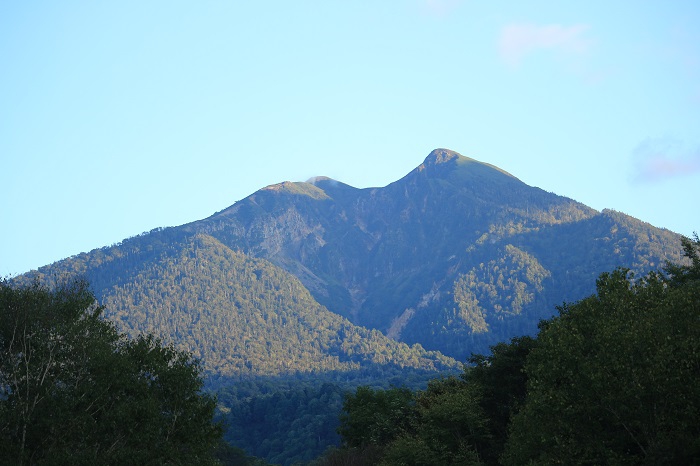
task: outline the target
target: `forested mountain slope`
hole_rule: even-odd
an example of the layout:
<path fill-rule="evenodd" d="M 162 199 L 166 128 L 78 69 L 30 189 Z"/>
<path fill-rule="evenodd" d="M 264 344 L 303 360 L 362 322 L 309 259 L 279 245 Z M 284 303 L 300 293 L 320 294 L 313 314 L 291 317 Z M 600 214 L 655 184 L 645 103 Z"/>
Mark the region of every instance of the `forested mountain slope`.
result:
<path fill-rule="evenodd" d="M 438 148 L 419 166 L 403 178 L 383 188 L 357 189 L 322 176 L 303 183 L 286 182 L 266 187 L 209 218 L 178 227 L 161 229 L 39 269 L 35 274 L 50 276 L 68 272 L 85 274 L 121 326 L 134 331 L 153 331 L 192 350 L 221 375 L 266 375 L 298 371 L 355 369 L 364 362 L 426 368 L 452 364 L 420 349 L 395 344 L 384 337 L 437 350 L 464 362 L 471 352 L 485 352 L 491 344 L 535 331 L 538 320 L 552 316 L 556 305 L 593 293 L 597 275 L 623 264 L 639 274 L 680 258 L 680 236 L 611 210 L 599 212 L 573 200 L 529 186 L 499 168 Z M 365 331 L 352 324 L 380 331 Z"/>
<path fill-rule="evenodd" d="M 486 353 L 490 345 L 524 334 L 534 334 L 539 320 L 553 316 L 556 306 L 594 293 L 597 275 L 623 265 L 638 274 L 681 260 L 680 236 L 612 210 L 597 211 L 575 201 L 528 186 L 505 171 L 440 148 L 407 176 L 383 188 L 357 189 L 322 176 L 305 183 L 286 182 L 264 188 L 211 217 L 178 227 L 162 228 L 51 264 L 14 279 L 22 282 L 37 278 L 51 283 L 75 275 L 85 276 L 106 308 L 106 315 L 131 334 L 151 332 L 202 359 L 209 389 L 219 389 L 223 419 L 228 423 L 227 439 L 254 454 L 285 464 L 309 460 L 338 439 L 328 431 L 335 428 L 341 391 L 362 384 L 422 385 L 435 371 L 454 371 L 473 353 Z M 284 419 L 267 419 L 284 406 Z"/>
<path fill-rule="evenodd" d="M 184 231 L 208 233 L 233 249 L 267 259 L 297 276 L 319 302 L 357 324 L 378 329 L 392 338 L 440 350 L 463 361 L 472 351 L 485 352 L 490 345 L 516 335 L 535 332 L 537 321 L 550 316 L 563 300 L 577 299 L 593 292 L 598 274 L 624 264 L 639 274 L 680 258 L 680 236 L 611 210 L 597 211 L 575 201 L 527 185 L 502 170 L 444 149 L 434 150 L 419 167 L 400 180 L 382 188 L 357 189 L 322 176 L 305 183 L 284 182 L 263 189 L 207 219 L 184 226 Z"/>
<path fill-rule="evenodd" d="M 72 270 L 91 279 L 106 308 L 105 314 L 123 330 L 134 335 L 146 332 L 152 333 L 190 352 L 203 361 L 211 383 L 254 376 L 300 376 L 304 374 L 332 372 L 351 372 L 356 375 L 368 371 L 389 377 L 404 369 L 439 371 L 456 369 L 459 365 L 452 359 L 395 341 L 376 331 L 359 327 L 319 305 L 295 277 L 266 261 L 233 251 L 212 237 L 199 234 L 179 240 L 164 230 L 125 241 L 121 245 L 81 255 L 42 269 L 39 274 L 43 278 L 60 277 Z"/>

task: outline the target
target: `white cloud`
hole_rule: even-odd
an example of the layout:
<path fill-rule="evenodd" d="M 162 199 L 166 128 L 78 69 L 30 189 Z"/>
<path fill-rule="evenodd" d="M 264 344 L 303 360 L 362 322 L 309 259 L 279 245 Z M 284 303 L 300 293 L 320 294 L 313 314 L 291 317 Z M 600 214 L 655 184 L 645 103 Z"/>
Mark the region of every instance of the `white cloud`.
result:
<path fill-rule="evenodd" d="M 591 42 L 584 35 L 589 26 L 581 24 L 566 27 L 556 24 L 552 25 L 540 26 L 529 24 L 513 24 L 504 27 L 501 32 L 499 42 L 499 50 L 501 57 L 509 66 L 516 67 L 523 61 L 526 56 L 540 49 L 547 49 L 561 52 L 571 55 L 579 55 L 584 53 L 589 49 Z"/>
<path fill-rule="evenodd" d="M 660 138 L 656 139 L 649 139 L 638 146 L 633 153 L 633 160 L 634 180 L 638 182 L 657 182 L 672 178 L 700 173 L 700 147 L 688 148 L 678 141 L 670 139 Z"/>

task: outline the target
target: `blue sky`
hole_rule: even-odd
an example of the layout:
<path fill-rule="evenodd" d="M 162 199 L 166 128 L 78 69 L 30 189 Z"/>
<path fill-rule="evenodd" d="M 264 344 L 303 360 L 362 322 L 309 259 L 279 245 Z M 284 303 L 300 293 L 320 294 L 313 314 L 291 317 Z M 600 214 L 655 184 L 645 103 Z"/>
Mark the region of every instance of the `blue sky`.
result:
<path fill-rule="evenodd" d="M 326 175 L 359 188 L 387 185 L 413 170 L 433 148 L 445 147 L 509 171 L 527 184 L 576 199 L 596 209 L 611 208 L 688 236 L 700 227 L 700 3 L 693 1 L 480 2 L 463 0 L 349 1 L 119 1 L 0 2 L 0 185 L 4 199 L 0 206 L 0 275 L 16 274 L 159 227 L 179 225 L 209 216 L 269 184 Z"/>

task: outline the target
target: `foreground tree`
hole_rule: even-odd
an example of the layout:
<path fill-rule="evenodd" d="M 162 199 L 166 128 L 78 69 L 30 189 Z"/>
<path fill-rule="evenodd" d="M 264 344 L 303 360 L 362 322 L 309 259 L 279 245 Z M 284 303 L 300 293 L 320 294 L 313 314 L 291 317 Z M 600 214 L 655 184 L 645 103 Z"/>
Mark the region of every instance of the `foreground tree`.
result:
<path fill-rule="evenodd" d="M 101 318 L 103 308 L 97 304 L 86 282 L 76 281 L 51 290 L 36 283 L 25 287 L 14 287 L 3 280 L 0 284 L 0 456 L 13 464 L 105 464 L 216 464 L 212 454 L 221 437 L 221 428 L 212 422 L 216 400 L 201 392 L 200 366 L 186 353 L 180 352 L 148 335 L 131 340 L 116 331 L 113 325 Z"/>
<path fill-rule="evenodd" d="M 489 434 L 478 450 L 481 460 L 486 464 L 497 464 L 508 436 L 508 426 L 512 417 L 520 408 L 524 402 L 526 395 L 527 375 L 524 368 L 528 356 L 537 343 L 537 339 L 527 336 L 512 338 L 509 343 L 502 342 L 490 347 L 492 353 L 488 355 L 474 354 L 469 360 L 470 365 L 465 366 L 465 371 L 462 377 L 471 387 L 478 397 L 480 407 L 487 422 L 486 427 Z"/>
<path fill-rule="evenodd" d="M 667 263 L 665 270 L 668 277 L 667 281 L 672 286 L 677 287 L 682 286 L 689 282 L 700 280 L 700 238 L 696 232 L 692 238 L 684 237 L 681 239 L 684 256 L 689 260 L 684 264 L 679 264 Z"/>
<path fill-rule="evenodd" d="M 346 445 L 372 444 L 375 448 L 373 463 L 339 452 L 322 464 L 373 464 L 400 465 L 495 464 L 700 464 L 700 240 L 696 234 L 693 240 L 684 238 L 683 246 L 687 261 L 637 279 L 624 268 L 599 276 L 596 294 L 576 303 L 560 306 L 558 317 L 541 322 L 538 338 L 523 337 L 493 346 L 490 356 L 474 355 L 460 380 L 454 377 L 432 381 L 426 391 L 415 394 L 409 405 L 386 403 L 389 395 L 365 389 L 346 399 L 342 433 Z M 405 411 L 381 408 L 394 405 L 407 407 Z M 407 413 L 393 418 L 387 413 Z"/>
<path fill-rule="evenodd" d="M 416 412 L 417 418 L 412 430 L 406 432 L 389 444 L 383 456 L 383 464 L 390 465 L 440 466 L 447 465 L 482 465 L 480 455 L 488 445 L 489 437 L 486 419 L 480 406 L 478 393 L 476 385 L 467 383 L 455 377 L 448 377 L 431 381 L 425 391 L 419 393 L 416 400 Z"/>
<path fill-rule="evenodd" d="M 597 294 L 573 304 L 564 305 L 559 309 L 560 315 L 543 325 L 537 343 L 527 359 L 528 391 L 524 407 L 514 418 L 502 461 L 506 464 L 696 464 L 700 459 L 700 283 L 693 275 L 698 272 L 691 267 L 682 267 L 670 278 L 654 272 L 638 280 L 624 269 L 602 274 L 597 283 Z"/>
<path fill-rule="evenodd" d="M 394 388 L 387 390 L 375 390 L 367 386 L 360 386 L 354 394 L 348 394 L 345 398 L 338 431 L 342 438 L 343 444 L 350 447 L 384 446 L 405 432 L 412 429 L 415 419 L 415 397 L 413 392 L 406 388 Z"/>
<path fill-rule="evenodd" d="M 507 424 L 525 399 L 527 377 L 524 371 L 525 360 L 536 344 L 536 340 L 529 337 L 521 337 L 491 347 L 491 355 L 473 355 L 460 378 L 451 376 L 430 381 L 426 390 L 413 393 L 405 389 L 376 390 L 361 386 L 354 394 L 346 395 L 339 432 L 343 438 L 344 449 L 331 451 L 318 465 L 353 464 L 420 465 L 479 464 L 497 464 L 507 436 Z"/>

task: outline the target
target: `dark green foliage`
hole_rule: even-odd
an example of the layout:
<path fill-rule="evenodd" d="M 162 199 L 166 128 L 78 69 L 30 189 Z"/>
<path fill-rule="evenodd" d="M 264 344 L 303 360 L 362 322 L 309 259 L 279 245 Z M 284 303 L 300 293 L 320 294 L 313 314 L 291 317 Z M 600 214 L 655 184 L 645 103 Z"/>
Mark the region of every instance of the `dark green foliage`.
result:
<path fill-rule="evenodd" d="M 537 464 L 693 464 L 700 460 L 700 386 L 697 382 L 700 371 L 700 282 L 691 279 L 680 286 L 671 287 L 664 277 L 655 272 L 636 280 L 625 270 L 619 269 L 599 277 L 596 295 L 560 308 L 560 315 L 544 325 L 526 365 L 529 378 L 527 399 L 521 411 L 515 416 L 504 458 L 506 464 L 525 464 L 531 461 Z M 684 269 L 688 277 L 697 271 L 697 266 Z"/>
<path fill-rule="evenodd" d="M 623 268 L 599 276 L 596 295 L 559 307 L 559 316 L 541 323 L 538 338 L 523 337 L 493 346 L 490 356 L 474 355 L 460 380 L 453 377 L 431 381 L 427 390 L 413 394 L 415 403 L 404 418 L 411 420 L 374 445 L 381 465 L 513 464 L 698 464 L 700 460 L 700 290 L 700 241 L 683 241 L 687 264 L 666 266 L 667 275 L 652 271 L 639 279 Z M 382 396 L 358 391 L 353 400 L 365 399 L 364 403 L 344 404 L 345 416 L 359 421 L 353 430 L 341 430 L 346 446 L 367 444 L 347 441 L 382 429 L 388 416 L 375 406 Z M 341 452 L 334 451 L 334 458 L 342 458 Z"/>
<path fill-rule="evenodd" d="M 471 464 L 498 464 L 498 458 L 507 439 L 507 426 L 511 417 L 525 400 L 526 375 L 524 369 L 526 358 L 536 343 L 535 339 L 528 337 L 514 338 L 509 344 L 501 343 L 492 347 L 490 356 L 474 355 L 470 360 L 471 366 L 466 366 L 461 378 L 449 377 L 431 381 L 426 390 L 417 393 L 412 425 L 384 448 L 382 457 L 385 464 L 428 465 Z"/>
<path fill-rule="evenodd" d="M 416 417 L 412 429 L 388 445 L 382 461 L 388 465 L 400 464 L 411 465 L 453 465 L 481 464 L 480 452 L 487 447 L 489 438 L 486 419 L 479 403 L 479 395 L 474 386 L 455 377 L 432 380 L 426 391 L 419 393 L 416 400 Z"/>
<path fill-rule="evenodd" d="M 527 375 L 524 368 L 528 355 L 537 345 L 537 339 L 526 336 L 512 339 L 510 343 L 500 343 L 491 347 L 491 354 L 487 356 L 483 355 L 473 355 L 469 360 L 470 366 L 466 367 L 463 378 L 466 382 L 474 387 L 478 394 L 479 404 L 487 421 L 487 428 L 489 435 L 487 445 L 479 450 L 482 460 L 488 464 L 496 464 L 506 442 L 508 434 L 508 426 L 512 417 L 519 409 L 525 400 L 526 394 Z"/>
<path fill-rule="evenodd" d="M 386 390 L 374 390 L 366 385 L 357 389 L 354 394 L 348 394 L 343 403 L 343 413 L 340 417 L 340 426 L 338 431 L 342 438 L 344 444 L 350 447 L 363 447 L 367 445 L 383 446 L 392 441 L 411 428 L 415 421 L 414 394 L 406 388 L 394 388 Z"/>
<path fill-rule="evenodd" d="M 231 446 L 229 443 L 223 441 L 215 448 L 214 455 L 221 464 L 223 466 L 268 466 L 268 463 L 261 459 L 250 456 L 243 450 L 239 448 Z"/>
<path fill-rule="evenodd" d="M 669 283 L 673 286 L 681 286 L 690 281 L 695 281 L 700 280 L 700 239 L 696 232 L 692 238 L 682 237 L 682 244 L 684 255 L 688 260 L 686 264 L 676 264 L 668 262 L 664 270 L 669 275 Z"/>
<path fill-rule="evenodd" d="M 215 464 L 211 451 L 221 436 L 221 428 L 212 422 L 216 400 L 201 393 L 202 383 L 199 366 L 186 354 L 163 345 L 151 336 L 129 340 L 115 330 L 114 326 L 100 318 L 103 308 L 95 304 L 95 298 L 84 281 L 76 281 L 50 290 L 35 283 L 25 287 L 12 287 L 3 281 L 0 285 L 0 456 L 13 464 L 86 464 Z"/>
<path fill-rule="evenodd" d="M 413 392 L 405 388 L 394 388 L 386 390 L 374 390 L 369 387 L 359 387 L 354 394 L 346 395 L 338 431 L 341 435 L 344 450 L 350 457 L 368 449 L 375 461 L 381 459 L 382 464 L 437 465 L 460 464 L 479 464 L 479 449 L 487 447 L 489 436 L 485 417 L 479 403 L 478 393 L 474 386 L 454 377 L 432 380 L 425 391 Z M 343 454 L 333 450 L 332 455 L 337 460 Z"/>
<path fill-rule="evenodd" d="M 374 390 L 387 389 L 393 386 L 404 385 L 414 390 L 425 388 L 429 379 L 435 377 L 435 372 L 397 369 L 379 372 L 367 369 L 350 372 L 342 371 L 307 376 L 251 378 L 219 389 L 218 394 L 220 417 L 226 426 L 225 439 L 230 443 L 244 449 L 248 453 L 265 459 L 272 463 L 286 465 L 309 461 L 319 456 L 330 447 L 339 445 L 341 437 L 336 433 L 342 408 L 344 394 L 355 390 L 359 385 L 370 384 Z"/>
<path fill-rule="evenodd" d="M 363 447 L 347 447 L 343 448 L 331 447 L 320 457 L 309 464 L 313 466 L 376 466 L 380 463 L 383 453 L 383 448 L 375 445 L 370 445 Z"/>
<path fill-rule="evenodd" d="M 342 401 L 342 391 L 339 386 L 326 383 L 319 387 L 300 383 L 297 389 L 281 390 L 248 398 L 235 398 L 228 396 L 225 390 L 220 395 L 220 403 L 223 411 L 221 416 L 227 428 L 225 435 L 227 441 L 242 448 L 251 454 L 265 459 L 271 463 L 285 465 L 309 461 L 317 457 L 331 445 L 338 445 L 339 439 L 335 432 Z"/>

